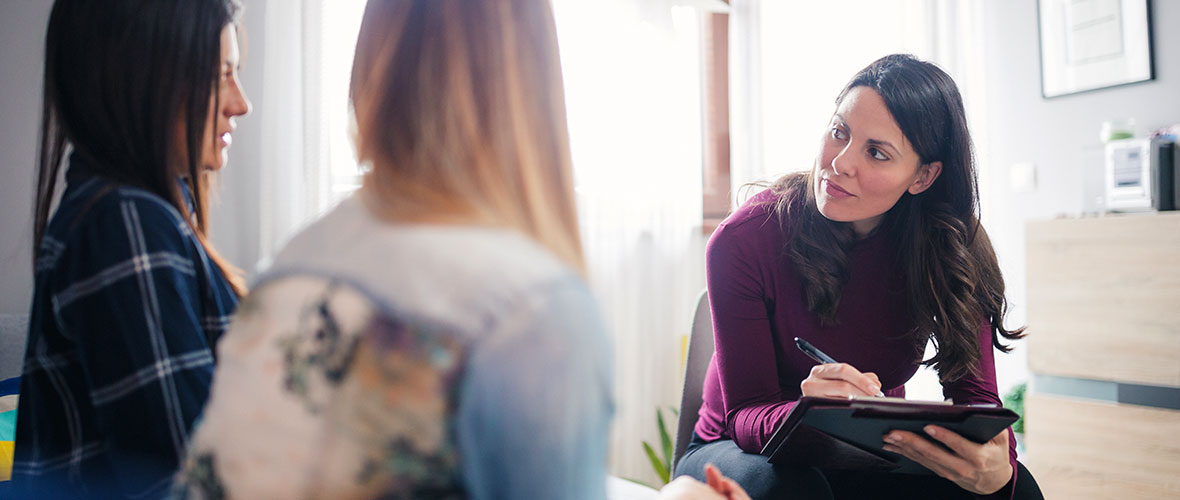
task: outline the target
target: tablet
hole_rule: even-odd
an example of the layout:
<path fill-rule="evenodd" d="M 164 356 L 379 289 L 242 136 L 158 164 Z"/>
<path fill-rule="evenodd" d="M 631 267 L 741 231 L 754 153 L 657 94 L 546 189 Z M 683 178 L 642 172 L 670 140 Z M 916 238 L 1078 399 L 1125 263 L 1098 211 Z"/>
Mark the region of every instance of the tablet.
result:
<path fill-rule="evenodd" d="M 884 450 L 882 437 L 891 430 L 907 430 L 925 437 L 923 428 L 930 424 L 942 426 L 978 443 L 987 442 L 1020 418 L 1010 410 L 992 405 L 955 405 L 938 402 L 917 402 L 892 398 L 872 398 L 838 399 L 805 396 L 799 400 L 776 430 L 761 452 L 769 462 L 811 466 L 827 469 L 874 470 L 914 474 L 932 474 L 925 467 L 900 455 Z M 926 437 L 940 446 L 945 445 Z"/>

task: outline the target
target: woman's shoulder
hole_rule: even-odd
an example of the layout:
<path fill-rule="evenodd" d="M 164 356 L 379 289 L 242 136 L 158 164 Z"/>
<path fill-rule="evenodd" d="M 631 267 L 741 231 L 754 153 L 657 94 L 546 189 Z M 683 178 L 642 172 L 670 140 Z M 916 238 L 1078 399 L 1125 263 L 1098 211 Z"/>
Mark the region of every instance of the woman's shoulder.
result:
<path fill-rule="evenodd" d="M 336 207 L 293 237 L 275 259 L 275 268 L 326 265 L 364 269 L 374 274 L 432 274 L 509 279 L 518 275 L 523 281 L 546 281 L 554 276 L 570 274 L 571 270 L 553 254 L 536 242 L 514 230 L 487 226 L 425 223 L 415 224 L 393 223 L 375 218 L 356 195 L 344 200 Z"/>
<path fill-rule="evenodd" d="M 740 240 L 744 241 L 751 240 L 769 243 L 777 248 L 784 241 L 785 231 L 790 229 L 789 217 L 777 208 L 783 194 L 778 193 L 771 187 L 752 196 L 730 215 L 718 226 L 711 239 L 711 243 Z M 784 225 L 784 219 L 789 223 Z"/>
<path fill-rule="evenodd" d="M 430 224 L 393 224 L 373 218 L 354 196 L 294 237 L 263 276 L 264 281 L 287 275 L 318 275 L 346 281 L 401 309 L 417 311 L 433 317 L 459 318 L 477 330 L 477 318 L 497 315 L 556 282 L 581 281 L 575 272 L 539 244 L 514 231 L 500 228 Z"/>
<path fill-rule="evenodd" d="M 113 227 L 109 229 L 133 231 L 140 226 L 150 227 L 150 232 L 161 231 L 169 235 L 181 233 L 186 236 L 192 233 L 180 212 L 169 202 L 156 194 L 141 188 L 116 182 L 100 177 L 90 177 L 76 181 L 68 186 L 52 219 L 50 231 L 67 233 L 83 228 L 88 224 L 105 224 Z"/>
<path fill-rule="evenodd" d="M 64 254 L 73 254 L 75 263 L 84 267 L 106 267 L 137 255 L 168 253 L 186 260 L 194 256 L 193 251 L 197 244 L 195 236 L 179 211 L 164 199 L 146 190 L 95 177 L 68 186 L 41 240 L 36 268 L 38 272 L 55 267 Z"/>

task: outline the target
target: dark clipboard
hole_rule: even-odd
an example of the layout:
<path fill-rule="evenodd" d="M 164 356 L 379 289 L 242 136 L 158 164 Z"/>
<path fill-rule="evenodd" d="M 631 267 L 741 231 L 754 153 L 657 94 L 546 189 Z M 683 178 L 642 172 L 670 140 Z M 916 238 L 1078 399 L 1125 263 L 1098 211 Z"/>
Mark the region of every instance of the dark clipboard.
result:
<path fill-rule="evenodd" d="M 871 398 L 837 399 L 804 396 L 800 399 L 762 449 L 761 454 L 768 457 L 768 462 L 819 467 L 823 469 L 868 470 L 913 474 L 933 474 L 925 467 L 902 456 L 883 450 L 882 436 L 893 429 L 907 430 L 924 436 L 923 427 L 929 424 L 943 426 L 979 443 L 989 440 L 1019 419 L 1015 412 L 1001 407 L 939 404 Z"/>

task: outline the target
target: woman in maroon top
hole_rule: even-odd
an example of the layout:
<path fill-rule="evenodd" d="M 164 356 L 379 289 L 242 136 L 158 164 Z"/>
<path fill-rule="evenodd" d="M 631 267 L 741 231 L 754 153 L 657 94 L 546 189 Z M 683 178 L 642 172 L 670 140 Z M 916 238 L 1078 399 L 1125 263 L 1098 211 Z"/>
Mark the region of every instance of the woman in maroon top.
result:
<path fill-rule="evenodd" d="M 855 75 L 840 94 L 813 170 L 784 176 L 725 220 L 711 238 L 707 251 L 707 277 L 717 350 L 707 370 L 695 436 L 676 473 L 703 477 L 702 466 L 710 461 L 743 486 L 753 498 L 944 498 L 984 496 L 1003 498 L 1040 497 L 1035 481 L 1016 460 L 1015 443 L 1008 431 L 981 445 L 935 425 L 926 429 L 930 437 L 948 446 L 944 449 L 915 434 L 896 430 L 882 437 L 886 449 L 909 457 L 937 474 L 928 476 L 824 470 L 768 464 L 758 453 L 800 396 L 846 397 L 879 393 L 904 398 L 904 384 L 922 363 L 936 368 L 946 396 L 961 404 L 998 404 L 992 347 L 1007 351 L 1001 340 L 1023 338 L 1023 329 L 1008 330 L 1002 322 L 1006 307 L 1003 281 L 992 247 L 977 218 L 977 189 L 971 142 L 960 94 L 951 77 L 934 65 L 903 54 L 884 57 Z M 843 364 L 817 365 L 794 346 L 793 337 L 804 338 Z M 932 359 L 922 360 L 924 347 L 931 338 L 939 349 Z"/>

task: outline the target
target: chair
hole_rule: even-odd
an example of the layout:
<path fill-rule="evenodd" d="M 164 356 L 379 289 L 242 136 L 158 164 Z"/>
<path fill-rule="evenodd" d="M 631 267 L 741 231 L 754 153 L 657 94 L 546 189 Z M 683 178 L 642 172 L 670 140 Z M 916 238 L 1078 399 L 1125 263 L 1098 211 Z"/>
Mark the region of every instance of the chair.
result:
<path fill-rule="evenodd" d="M 707 291 L 702 291 L 699 297 L 692 324 L 685 369 L 684 380 L 673 459 L 673 471 L 686 450 L 698 418 L 699 409 L 702 403 L 702 389 L 706 371 L 714 352 L 714 341 L 711 314 Z"/>

